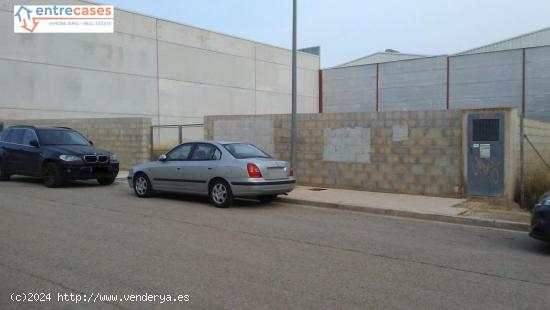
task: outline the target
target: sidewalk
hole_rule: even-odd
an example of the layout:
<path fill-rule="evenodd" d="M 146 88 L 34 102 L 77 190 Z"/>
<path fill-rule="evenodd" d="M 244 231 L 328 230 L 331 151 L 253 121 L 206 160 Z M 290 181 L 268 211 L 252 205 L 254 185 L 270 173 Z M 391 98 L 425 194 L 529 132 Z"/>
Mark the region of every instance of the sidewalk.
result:
<path fill-rule="evenodd" d="M 400 194 L 334 189 L 329 188 L 319 191 L 312 187 L 298 186 L 287 196 L 279 196 L 279 202 L 305 205 L 326 208 L 330 208 L 385 215 L 436 221 L 468 225 L 506 229 L 522 231 L 529 231 L 529 214 L 525 212 L 498 210 L 492 210 L 479 203 L 466 201 L 465 199 L 459 199 Z M 117 177 L 117 182 L 127 182 L 128 171 L 120 171 Z"/>
<path fill-rule="evenodd" d="M 299 186 L 287 196 L 280 196 L 279 201 L 289 203 L 300 204 L 318 207 L 340 209 L 354 211 L 436 221 L 469 225 L 525 231 L 529 230 L 528 216 L 511 216 L 501 211 L 495 213 L 487 212 L 482 218 L 468 208 L 465 199 L 458 199 L 411 195 L 335 189 L 326 189 L 319 191 L 312 187 Z M 500 219 L 514 218 L 514 221 Z"/>

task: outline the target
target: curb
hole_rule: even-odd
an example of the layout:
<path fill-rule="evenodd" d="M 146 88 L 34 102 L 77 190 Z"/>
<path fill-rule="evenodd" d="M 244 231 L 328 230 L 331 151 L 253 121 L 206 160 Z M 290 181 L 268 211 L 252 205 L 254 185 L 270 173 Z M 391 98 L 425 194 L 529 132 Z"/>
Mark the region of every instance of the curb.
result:
<path fill-rule="evenodd" d="M 503 229 L 524 232 L 528 232 L 530 228 L 529 224 L 507 221 L 482 219 L 480 218 L 470 218 L 458 216 L 452 216 L 433 214 L 416 213 L 416 212 L 377 208 L 365 206 L 358 206 L 334 203 L 320 202 L 291 198 L 280 197 L 278 201 L 285 203 L 306 205 L 309 206 L 324 208 L 336 209 L 360 212 L 374 214 L 391 216 L 435 221 L 448 223 L 482 227 Z"/>

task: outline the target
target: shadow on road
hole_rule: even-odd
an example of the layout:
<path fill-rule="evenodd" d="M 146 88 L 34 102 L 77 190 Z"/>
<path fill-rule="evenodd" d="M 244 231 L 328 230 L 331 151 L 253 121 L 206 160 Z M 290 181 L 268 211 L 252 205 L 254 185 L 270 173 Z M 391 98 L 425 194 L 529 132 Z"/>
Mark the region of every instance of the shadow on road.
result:
<path fill-rule="evenodd" d="M 526 234 L 523 238 L 515 239 L 511 244 L 511 246 L 519 250 L 529 252 L 540 255 L 550 257 L 550 243 L 540 241 L 533 239 Z"/>
<path fill-rule="evenodd" d="M 68 188 L 89 187 L 101 187 L 104 185 L 100 185 L 96 180 L 85 180 L 83 181 L 66 181 L 61 188 Z M 44 186 L 43 184 L 43 180 L 39 178 L 12 176 L 8 182 L 20 183 L 35 184 L 38 186 Z"/>
<path fill-rule="evenodd" d="M 151 198 L 157 198 L 176 201 L 187 202 L 199 203 L 206 204 L 210 207 L 215 208 L 211 203 L 209 197 L 205 196 L 193 195 L 182 194 L 172 193 L 157 193 Z M 236 198 L 234 202 L 230 209 L 258 209 L 273 208 L 277 206 L 273 204 L 261 204 L 258 200 L 252 199 Z M 131 195 L 134 195 L 133 191 L 128 193 Z"/>

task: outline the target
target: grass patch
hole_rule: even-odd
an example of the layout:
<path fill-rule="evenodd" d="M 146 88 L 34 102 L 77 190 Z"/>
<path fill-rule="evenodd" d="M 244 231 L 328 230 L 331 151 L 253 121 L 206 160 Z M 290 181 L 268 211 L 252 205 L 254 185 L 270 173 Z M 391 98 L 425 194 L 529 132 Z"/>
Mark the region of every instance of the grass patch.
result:
<path fill-rule="evenodd" d="M 525 180 L 525 198 L 526 208 L 531 210 L 538 201 L 542 195 L 550 191 L 550 171 L 544 168 L 539 169 L 529 169 L 529 171 L 526 171 Z M 518 191 L 518 202 L 519 200 L 519 189 Z"/>

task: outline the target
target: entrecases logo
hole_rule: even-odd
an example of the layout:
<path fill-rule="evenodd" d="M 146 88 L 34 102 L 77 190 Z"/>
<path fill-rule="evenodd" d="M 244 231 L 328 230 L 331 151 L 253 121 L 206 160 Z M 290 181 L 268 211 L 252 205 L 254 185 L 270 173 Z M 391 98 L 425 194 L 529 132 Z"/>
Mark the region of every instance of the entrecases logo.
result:
<path fill-rule="evenodd" d="M 114 27 L 114 10 L 113 6 L 94 5 L 86 6 L 34 5 L 14 5 L 14 33 L 113 33 Z"/>

